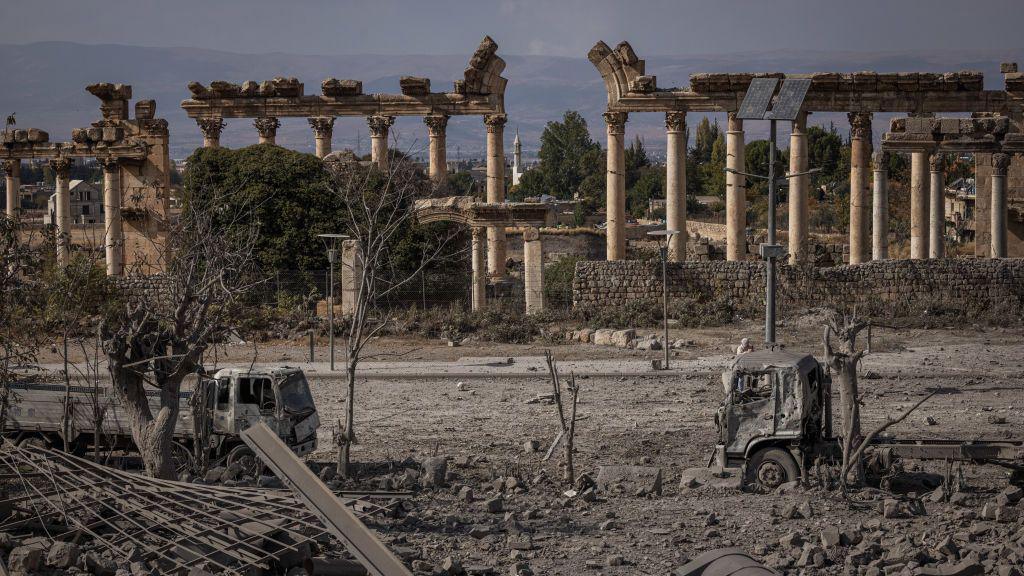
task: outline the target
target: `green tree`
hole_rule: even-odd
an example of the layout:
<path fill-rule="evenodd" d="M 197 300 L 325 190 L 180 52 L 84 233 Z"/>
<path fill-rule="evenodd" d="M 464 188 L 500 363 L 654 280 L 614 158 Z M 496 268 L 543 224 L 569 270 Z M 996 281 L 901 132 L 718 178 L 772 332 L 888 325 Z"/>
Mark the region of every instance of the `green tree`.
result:
<path fill-rule="evenodd" d="M 664 187 L 665 172 L 663 168 L 646 166 L 638 170 L 638 176 L 633 186 L 627 190 L 627 211 L 635 217 L 643 217 L 646 213 L 651 199 L 665 197 Z"/>
<path fill-rule="evenodd" d="M 842 179 L 848 179 L 848 171 L 844 174 L 842 170 L 842 151 L 845 144 L 831 123 L 827 130 L 819 126 L 808 126 L 807 133 L 808 161 L 811 168 L 821 168 L 820 172 L 811 176 L 811 187 L 817 189 L 824 187 L 830 190 L 835 188 Z"/>
<path fill-rule="evenodd" d="M 537 173 L 521 181 L 516 192 L 517 197 L 537 196 L 547 194 L 560 199 L 569 199 L 575 196 L 582 182 L 597 171 L 603 171 L 603 167 L 595 161 L 601 150 L 599 145 L 590 136 L 586 122 L 577 111 L 566 111 L 561 122 L 553 121 L 547 124 L 540 138 L 541 146 L 538 154 L 539 164 L 526 174 Z"/>

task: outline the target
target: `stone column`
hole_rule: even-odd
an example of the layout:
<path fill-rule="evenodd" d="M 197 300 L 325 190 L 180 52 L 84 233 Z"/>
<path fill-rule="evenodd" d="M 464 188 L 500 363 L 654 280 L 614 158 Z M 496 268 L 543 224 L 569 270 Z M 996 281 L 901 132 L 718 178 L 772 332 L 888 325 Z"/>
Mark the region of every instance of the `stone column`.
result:
<path fill-rule="evenodd" d="M 472 278 L 471 309 L 475 311 L 482 310 L 486 304 L 487 263 L 486 236 L 486 229 L 482 227 L 472 227 L 472 246 L 471 251 Z"/>
<path fill-rule="evenodd" d="M 889 225 L 888 202 L 888 174 L 889 156 L 887 152 L 877 151 L 872 156 L 873 170 L 872 231 L 872 260 L 881 260 L 888 259 L 888 239 Z"/>
<path fill-rule="evenodd" d="M 726 236 L 727 246 L 726 251 L 727 261 L 746 260 L 747 249 L 745 229 L 746 219 L 745 176 L 727 172 L 726 177 Z M 736 112 L 729 112 L 726 139 L 727 156 L 726 161 L 726 167 L 734 170 L 745 171 L 745 149 L 743 125 L 743 120 L 736 117 Z"/>
<path fill-rule="evenodd" d="M 672 237 L 668 249 L 668 261 L 681 262 L 686 259 L 686 245 L 687 237 L 686 222 L 687 218 L 686 207 L 686 153 L 687 149 L 686 132 L 686 111 L 666 113 L 667 148 L 666 163 L 666 229 L 673 229 L 680 232 Z"/>
<path fill-rule="evenodd" d="M 944 175 L 945 161 L 942 152 L 935 151 L 929 157 L 930 175 L 929 242 L 929 258 L 943 258 L 945 238 Z"/>
<path fill-rule="evenodd" d="M 68 265 L 70 256 L 70 223 L 71 219 L 70 210 L 69 179 L 69 172 L 72 165 L 72 160 L 62 157 L 51 160 L 50 164 L 56 175 L 55 184 L 55 203 L 53 221 L 55 228 L 57 247 L 57 262 L 61 265 Z"/>
<path fill-rule="evenodd" d="M 538 229 L 534 227 L 528 227 L 523 230 L 524 279 L 525 295 L 525 313 L 530 314 L 541 312 L 544 308 L 543 261 L 543 251 Z"/>
<path fill-rule="evenodd" d="M 100 161 L 104 175 L 103 194 L 104 218 L 105 227 L 104 239 L 107 275 L 112 276 L 122 275 L 124 262 L 124 240 L 122 222 L 120 174 L 120 166 L 116 159 L 107 158 Z"/>
<path fill-rule="evenodd" d="M 442 191 L 446 189 L 447 181 L 446 142 L 446 128 L 448 121 L 448 116 L 444 114 L 432 114 L 424 117 L 424 122 L 428 128 L 429 142 L 429 175 L 437 191 Z"/>
<path fill-rule="evenodd" d="M 259 136 L 259 144 L 275 144 L 277 127 L 281 126 L 279 120 L 274 117 L 262 117 L 254 119 L 253 124 L 257 131 Z"/>
<path fill-rule="evenodd" d="M 335 117 L 312 117 L 307 119 L 309 124 L 314 132 L 315 140 L 315 155 L 321 159 L 332 152 L 332 144 L 333 128 L 335 121 Z"/>
<path fill-rule="evenodd" d="M 928 223 L 928 203 L 929 191 L 928 164 L 929 150 L 913 151 L 911 157 L 910 216 L 911 223 L 910 240 L 910 258 L 915 259 L 927 259 L 929 239 L 927 231 Z"/>
<path fill-rule="evenodd" d="M 371 159 L 381 170 L 386 170 L 389 164 L 388 155 L 388 141 L 389 129 L 394 124 L 395 116 L 373 115 L 367 117 L 367 123 L 370 131 L 371 141 Z"/>
<path fill-rule="evenodd" d="M 789 264 L 805 263 L 808 259 L 808 201 L 809 175 L 789 178 L 788 199 L 789 216 L 788 235 Z M 790 165 L 789 169 L 791 173 L 799 173 L 808 171 L 808 156 L 806 126 L 808 112 L 800 112 L 793 122 L 790 140 Z"/>
<path fill-rule="evenodd" d="M 5 174 L 6 196 L 6 213 L 7 217 L 12 219 L 16 217 L 20 210 L 20 183 L 21 163 L 20 159 L 3 160 L 3 169 Z"/>
<path fill-rule="evenodd" d="M 990 210 L 991 216 L 990 224 L 991 228 L 990 234 L 991 238 L 991 258 L 1007 258 L 1007 174 L 1011 158 L 1009 154 L 997 153 L 992 155 L 993 172 L 991 178 L 991 206 Z"/>
<path fill-rule="evenodd" d="M 207 148 L 216 148 L 220 146 L 220 136 L 222 131 L 226 124 L 221 117 L 209 117 L 207 118 L 197 118 L 196 121 L 204 136 L 203 146 Z"/>
<path fill-rule="evenodd" d="M 610 261 L 624 259 L 626 254 L 625 219 L 625 165 L 624 130 L 628 115 L 620 112 L 605 112 L 603 116 L 607 126 L 606 193 L 606 259 Z"/>
<path fill-rule="evenodd" d="M 849 264 L 860 264 L 869 260 L 868 234 L 869 216 L 869 197 L 867 185 L 872 138 L 871 122 L 873 115 L 869 112 L 853 112 L 848 114 L 851 129 L 850 211 Z"/>
<path fill-rule="evenodd" d="M 362 280 L 363 268 L 361 249 L 361 244 L 359 240 L 350 239 L 342 241 L 341 254 L 341 311 L 343 315 L 353 314 L 356 308 L 356 304 L 359 297 Z"/>
<path fill-rule="evenodd" d="M 488 203 L 505 203 L 505 180 L 504 176 L 505 160 L 503 149 L 503 129 L 507 121 L 507 116 L 503 114 L 491 114 L 484 117 L 487 133 L 486 144 L 487 148 L 486 167 L 486 198 Z M 503 281 L 506 277 L 506 232 L 504 227 L 487 227 L 488 243 L 488 272 L 493 281 Z"/>

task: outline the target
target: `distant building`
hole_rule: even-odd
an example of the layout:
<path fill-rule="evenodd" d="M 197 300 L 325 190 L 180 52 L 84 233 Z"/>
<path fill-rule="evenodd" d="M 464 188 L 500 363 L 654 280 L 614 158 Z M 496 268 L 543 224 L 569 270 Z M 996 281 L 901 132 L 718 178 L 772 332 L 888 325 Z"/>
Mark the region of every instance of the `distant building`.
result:
<path fill-rule="evenodd" d="M 71 180 L 69 184 L 70 208 L 71 224 L 87 224 L 100 223 L 104 222 L 102 192 L 96 185 L 80 180 Z M 49 198 L 47 206 L 47 213 L 44 217 L 44 224 L 54 224 L 57 203 L 55 192 Z"/>
<path fill-rule="evenodd" d="M 522 148 L 518 128 L 517 128 L 513 145 L 514 149 L 512 169 L 512 185 L 514 186 L 519 184 L 521 178 L 525 171 L 522 161 Z"/>
<path fill-rule="evenodd" d="M 958 242 L 974 241 L 976 228 L 975 218 L 976 186 L 974 178 L 960 178 L 947 184 L 944 190 L 945 213 L 948 222 L 952 223 L 951 237 Z"/>

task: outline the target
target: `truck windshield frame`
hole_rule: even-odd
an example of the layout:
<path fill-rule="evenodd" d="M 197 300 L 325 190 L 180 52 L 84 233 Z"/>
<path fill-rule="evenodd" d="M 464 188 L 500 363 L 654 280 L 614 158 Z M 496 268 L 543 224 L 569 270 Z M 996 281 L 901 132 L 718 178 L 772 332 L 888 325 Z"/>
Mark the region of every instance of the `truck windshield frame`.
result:
<path fill-rule="evenodd" d="M 283 408 L 290 414 L 300 415 L 316 411 L 315 404 L 307 381 L 302 372 L 293 372 L 279 382 L 279 391 L 282 401 Z"/>

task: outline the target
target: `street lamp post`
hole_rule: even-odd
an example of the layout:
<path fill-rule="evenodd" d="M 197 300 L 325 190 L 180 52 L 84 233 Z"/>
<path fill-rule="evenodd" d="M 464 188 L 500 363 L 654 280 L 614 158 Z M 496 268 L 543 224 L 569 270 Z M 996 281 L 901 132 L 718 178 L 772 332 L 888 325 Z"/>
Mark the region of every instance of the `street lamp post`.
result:
<path fill-rule="evenodd" d="M 328 320 L 330 369 L 333 373 L 335 369 L 334 317 L 334 295 L 335 291 L 334 272 L 334 267 L 338 257 L 338 244 L 343 240 L 349 238 L 349 236 L 340 234 L 320 234 L 317 236 L 322 239 L 327 249 L 327 256 L 329 264 L 329 275 L 327 295 L 328 313 Z"/>
<path fill-rule="evenodd" d="M 667 280 L 667 265 L 668 247 L 673 236 L 680 232 L 676 230 L 667 229 L 661 230 L 648 231 L 648 235 L 654 237 L 658 240 L 662 267 L 663 316 L 664 354 L 664 362 L 663 369 L 669 369 L 669 364 L 670 348 L 668 332 L 668 303 Z"/>

